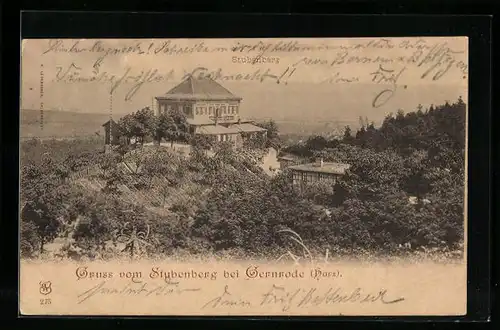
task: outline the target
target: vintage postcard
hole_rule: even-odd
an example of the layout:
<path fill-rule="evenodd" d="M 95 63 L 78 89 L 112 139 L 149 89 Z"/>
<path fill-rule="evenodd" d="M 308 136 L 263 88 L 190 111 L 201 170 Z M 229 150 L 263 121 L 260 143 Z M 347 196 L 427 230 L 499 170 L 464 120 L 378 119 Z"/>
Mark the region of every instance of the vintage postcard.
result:
<path fill-rule="evenodd" d="M 24 315 L 287 316 L 361 316 L 466 315 L 466 245 L 468 69 L 468 39 L 464 37 L 405 38 L 150 39 L 25 39 L 22 43 L 20 131 L 20 313 Z"/>

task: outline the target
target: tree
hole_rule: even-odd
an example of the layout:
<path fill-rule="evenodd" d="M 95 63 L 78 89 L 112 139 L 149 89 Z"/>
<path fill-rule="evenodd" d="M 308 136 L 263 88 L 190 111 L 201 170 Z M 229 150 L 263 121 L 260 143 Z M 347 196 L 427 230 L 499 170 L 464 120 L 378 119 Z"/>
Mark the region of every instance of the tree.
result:
<path fill-rule="evenodd" d="M 43 252 L 44 245 L 56 237 L 59 229 L 59 223 L 58 218 L 63 207 L 61 203 L 68 194 L 68 186 L 66 180 L 61 180 L 61 176 L 59 170 L 60 165 L 53 160 L 50 154 L 45 154 L 38 164 L 27 164 L 21 168 L 21 203 L 25 205 L 21 210 L 21 221 L 26 221 L 26 228 L 35 228 L 35 233 L 38 239 L 40 245 L 38 251 Z"/>
<path fill-rule="evenodd" d="M 149 155 L 144 149 L 140 148 L 138 149 L 132 150 L 125 155 L 123 159 L 123 163 L 132 173 L 137 174 L 138 174 L 143 164 L 148 157 Z"/>
<path fill-rule="evenodd" d="M 180 157 L 176 154 L 167 150 L 160 149 L 150 154 L 144 154 L 141 158 L 141 171 L 145 174 L 152 177 L 156 177 L 168 175 L 174 172 L 176 167 L 180 166 L 181 161 Z"/>
<path fill-rule="evenodd" d="M 141 144 L 143 144 L 146 136 L 154 136 L 157 126 L 157 119 L 152 110 L 148 106 L 136 112 L 133 116 L 136 122 L 136 136 L 140 138 Z"/>
<path fill-rule="evenodd" d="M 109 171 L 116 167 L 120 161 L 121 156 L 119 154 L 113 153 L 108 153 L 104 154 L 101 154 L 103 155 L 99 158 L 98 165 L 99 167 L 102 171 L 103 176 L 106 177 L 108 171 Z"/>
<path fill-rule="evenodd" d="M 366 145 L 366 130 L 364 126 L 361 126 L 361 127 L 357 132 L 355 137 L 357 144 L 363 147 Z"/>
<path fill-rule="evenodd" d="M 123 179 L 123 173 L 116 168 L 113 168 L 113 169 L 107 172 L 105 178 L 106 182 L 105 185 L 102 190 L 103 192 L 108 194 L 115 195 L 120 193 L 119 186 L 122 183 Z"/>
<path fill-rule="evenodd" d="M 21 219 L 20 224 L 20 252 L 22 257 L 27 258 L 34 257 L 38 251 L 39 253 L 41 249 L 41 241 L 37 226 L 34 221 L 28 221 Z"/>
<path fill-rule="evenodd" d="M 306 140 L 306 145 L 309 150 L 321 150 L 327 147 L 328 143 L 328 142 L 325 137 L 317 135 L 316 135 L 309 137 L 307 141 Z"/>
<path fill-rule="evenodd" d="M 274 120 L 270 120 L 266 122 L 257 123 L 257 126 L 261 127 L 267 130 L 266 135 L 266 145 L 265 145 L 267 148 L 272 147 L 276 149 L 279 152 L 282 146 L 282 141 L 279 134 L 279 128 L 275 121 Z"/>
<path fill-rule="evenodd" d="M 159 141 L 163 138 L 171 142 L 171 146 L 172 148 L 175 141 L 189 141 L 190 136 L 189 131 L 189 126 L 186 119 L 185 115 L 181 112 L 177 110 L 170 110 L 161 114 L 158 120 L 158 124 L 157 128 L 156 135 Z"/>
<path fill-rule="evenodd" d="M 269 140 L 265 135 L 261 134 L 241 133 L 243 138 L 243 146 L 250 149 L 260 149 L 267 148 L 271 147 Z M 279 145 L 274 145 L 274 148 L 279 149 Z"/>
<path fill-rule="evenodd" d="M 130 139 L 135 138 L 138 133 L 139 129 L 138 128 L 138 124 L 132 114 L 128 114 L 118 120 L 118 129 L 120 133 L 120 135 L 125 137 L 127 144 L 130 144 Z"/>
<path fill-rule="evenodd" d="M 127 115 L 123 117 L 118 121 L 118 125 L 120 134 L 126 137 L 128 142 L 133 138 L 137 139 L 136 144 L 138 140 L 138 142 L 143 144 L 146 136 L 154 136 L 156 129 L 157 125 L 157 120 L 153 112 L 148 106 L 134 113 Z"/>
<path fill-rule="evenodd" d="M 344 132 L 343 139 L 341 140 L 345 143 L 351 143 L 353 141 L 352 132 L 351 128 L 348 126 L 346 126 Z"/>
<path fill-rule="evenodd" d="M 210 150 L 213 146 L 215 142 L 213 137 L 208 135 L 198 134 L 196 134 L 192 136 L 190 144 L 195 149 L 206 151 L 206 150 Z"/>
<path fill-rule="evenodd" d="M 418 198 L 422 198 L 429 192 L 431 188 L 430 186 L 431 182 L 427 179 L 426 173 L 429 170 L 426 165 L 427 153 L 424 151 L 415 151 L 405 159 L 405 168 L 407 169 L 407 173 L 402 181 L 402 189 L 408 193 Z"/>
<path fill-rule="evenodd" d="M 36 233 L 39 238 L 39 250 L 42 254 L 44 250 L 44 245 L 56 237 L 57 234 L 60 227 L 60 224 L 53 211 L 48 208 L 42 201 L 28 201 L 21 211 L 21 221 L 26 222 L 27 227 L 32 223 L 31 228 L 35 229 Z"/>
<path fill-rule="evenodd" d="M 215 154 L 213 158 L 217 163 L 222 164 L 234 164 L 236 157 L 232 144 L 229 142 L 224 141 L 217 144 L 214 149 L 215 153 Z"/>
<path fill-rule="evenodd" d="M 304 197 L 316 204 L 321 205 L 327 205 L 331 200 L 333 193 L 334 185 L 327 181 L 318 181 L 316 182 L 310 183 L 305 186 L 302 192 Z"/>

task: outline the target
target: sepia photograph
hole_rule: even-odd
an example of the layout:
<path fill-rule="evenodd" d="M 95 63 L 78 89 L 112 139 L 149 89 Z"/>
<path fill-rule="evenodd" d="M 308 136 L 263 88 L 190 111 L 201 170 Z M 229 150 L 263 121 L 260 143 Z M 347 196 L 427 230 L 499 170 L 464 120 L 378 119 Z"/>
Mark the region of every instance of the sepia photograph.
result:
<path fill-rule="evenodd" d="M 21 62 L 19 251 L 20 255 L 20 302 L 23 315 L 464 315 L 466 310 L 466 246 L 468 70 L 468 39 L 464 37 L 412 37 L 400 38 L 157 39 L 22 39 Z"/>

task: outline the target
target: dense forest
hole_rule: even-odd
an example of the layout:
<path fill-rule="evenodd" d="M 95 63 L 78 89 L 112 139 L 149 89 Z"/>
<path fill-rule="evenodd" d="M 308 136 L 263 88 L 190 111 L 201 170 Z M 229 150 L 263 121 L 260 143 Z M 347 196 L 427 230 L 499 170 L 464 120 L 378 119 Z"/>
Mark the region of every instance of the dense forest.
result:
<path fill-rule="evenodd" d="M 364 257 L 436 252 L 448 256 L 460 256 L 463 248 L 466 104 L 460 100 L 424 109 L 420 106 L 406 114 L 401 111 L 387 116 L 380 127 L 365 121 L 357 133 L 346 127 L 342 137 L 312 136 L 306 141 L 292 145 L 280 141 L 278 128 L 272 121 L 261 124 L 270 130 L 265 141 L 253 141 L 241 150 L 235 150 L 225 143 L 219 143 L 183 133 L 184 119 L 175 114 L 153 119 L 146 108 L 123 119 L 118 123 L 126 142 L 108 152 L 104 152 L 103 141 L 95 139 L 41 141 L 37 139 L 21 142 L 21 253 L 26 258 L 46 255 L 49 245 L 60 242 L 53 254 L 63 258 L 73 258 L 156 257 L 164 255 L 194 256 L 208 254 L 221 254 L 236 258 L 256 257 L 277 258 L 286 253 L 311 258 L 324 255 Z M 302 191 L 293 188 L 287 169 L 272 177 L 259 168 L 259 160 L 271 146 L 305 161 L 321 157 L 326 161 L 349 163 L 351 167 L 347 174 L 333 186 L 323 183 L 314 184 Z M 143 144 L 148 140 L 187 141 L 192 145 L 190 155 L 182 155 L 172 148 Z"/>

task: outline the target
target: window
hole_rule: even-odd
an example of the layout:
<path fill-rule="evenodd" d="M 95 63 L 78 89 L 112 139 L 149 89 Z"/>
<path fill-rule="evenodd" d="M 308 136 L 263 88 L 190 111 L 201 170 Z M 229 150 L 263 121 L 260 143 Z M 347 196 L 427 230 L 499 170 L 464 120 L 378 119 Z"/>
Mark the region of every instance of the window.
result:
<path fill-rule="evenodd" d="M 224 106 L 221 106 L 221 110 L 223 114 L 227 114 L 226 111 L 226 106 L 222 105 Z"/>
<path fill-rule="evenodd" d="M 214 108 L 215 107 L 211 106 L 209 108 L 209 115 L 213 115 L 214 113 Z"/>
<path fill-rule="evenodd" d="M 167 105 L 167 111 L 170 111 L 168 112 L 172 111 L 172 105 L 168 104 L 170 105 Z"/>
<path fill-rule="evenodd" d="M 202 110 L 201 108 L 197 107 L 196 110 L 196 115 L 200 115 Z"/>

